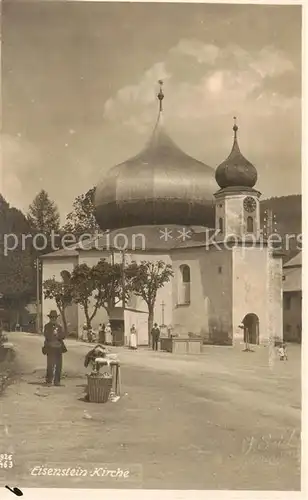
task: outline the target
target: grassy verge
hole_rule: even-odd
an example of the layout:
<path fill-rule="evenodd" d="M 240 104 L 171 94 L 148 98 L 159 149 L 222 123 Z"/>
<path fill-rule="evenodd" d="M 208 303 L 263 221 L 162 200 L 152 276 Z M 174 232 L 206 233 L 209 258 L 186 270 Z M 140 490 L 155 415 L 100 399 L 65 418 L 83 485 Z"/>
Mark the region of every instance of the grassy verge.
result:
<path fill-rule="evenodd" d="M 17 360 L 15 359 L 11 361 L 4 361 L 0 362 L 0 396 L 3 394 L 7 386 L 18 376 Z"/>

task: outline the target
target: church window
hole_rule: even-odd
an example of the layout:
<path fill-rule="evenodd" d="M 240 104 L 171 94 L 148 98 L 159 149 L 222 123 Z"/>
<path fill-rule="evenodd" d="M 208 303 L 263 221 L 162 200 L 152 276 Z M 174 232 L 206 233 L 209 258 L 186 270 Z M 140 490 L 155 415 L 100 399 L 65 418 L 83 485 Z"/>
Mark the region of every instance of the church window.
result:
<path fill-rule="evenodd" d="M 223 232 L 223 219 L 221 218 L 219 218 L 219 230 L 222 234 Z"/>
<path fill-rule="evenodd" d="M 248 216 L 247 219 L 247 231 L 248 233 L 252 233 L 254 230 L 253 218 L 250 216 Z"/>
<path fill-rule="evenodd" d="M 222 274 L 222 266 L 219 266 L 218 269 L 218 273 L 221 274 Z"/>
<path fill-rule="evenodd" d="M 187 265 L 181 265 L 180 268 L 179 294 L 179 304 L 190 304 L 190 288 L 191 284 L 190 267 Z"/>

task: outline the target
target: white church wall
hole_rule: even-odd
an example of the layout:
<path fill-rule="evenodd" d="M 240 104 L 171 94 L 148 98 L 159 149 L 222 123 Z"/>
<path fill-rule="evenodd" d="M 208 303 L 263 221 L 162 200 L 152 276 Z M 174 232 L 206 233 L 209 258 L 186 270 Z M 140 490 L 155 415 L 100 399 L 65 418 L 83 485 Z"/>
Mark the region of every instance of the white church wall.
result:
<path fill-rule="evenodd" d="M 158 290 L 157 295 L 156 302 L 154 310 L 154 321 L 161 325 L 163 318 L 166 325 L 172 324 L 172 279 L 170 282 L 166 283 L 164 287 Z M 131 252 L 131 259 L 139 263 L 144 260 L 151 262 L 156 262 L 162 260 L 167 264 L 173 264 L 170 255 L 166 254 L 159 253 L 137 252 Z M 141 311 L 148 312 L 148 308 L 144 302 L 139 296 L 136 300 L 135 308 Z M 164 319 L 163 316 L 163 312 L 162 310 L 164 306 Z"/>
<path fill-rule="evenodd" d="M 209 299 L 209 328 L 210 338 L 216 342 L 225 341 L 232 338 L 232 252 L 227 248 L 222 248 L 218 249 L 213 247 L 205 251 L 204 260 L 204 264 L 202 269 L 203 283 L 205 294 Z"/>
<path fill-rule="evenodd" d="M 224 201 L 225 223 L 225 234 L 230 235 L 242 236 L 247 234 L 247 218 L 253 214 L 250 213 L 245 211 L 243 207 L 245 198 L 247 197 L 247 193 L 237 195 L 233 194 L 232 196 L 226 197 Z M 253 215 L 254 223 L 254 230 L 253 232 L 258 239 L 260 235 L 260 207 L 258 199 L 255 195 L 251 193 L 248 197 L 252 197 L 257 201 L 256 206 L 256 210 Z M 218 200 L 216 206 L 223 203 L 223 200 Z M 219 207 L 217 210 L 219 214 Z"/>
<path fill-rule="evenodd" d="M 162 289 L 158 290 L 155 308 L 154 311 L 154 320 L 161 325 L 162 319 L 162 303 L 164 303 L 164 322 L 168 325 L 172 323 L 172 285 L 170 281 Z M 130 264 L 133 260 L 139 263 L 143 260 L 154 262 L 161 260 L 167 263 L 171 263 L 170 257 L 168 254 L 127 251 L 125 257 L 126 262 Z M 88 251 L 80 252 L 79 264 L 85 263 L 90 266 L 94 265 L 102 258 L 110 259 L 110 252 L 93 250 L 94 251 Z M 148 308 L 144 301 L 139 297 L 132 297 L 132 298 L 127 305 L 132 307 L 141 313 L 140 320 L 142 323 L 142 329 L 144 329 L 144 313 L 146 313 L 146 322 L 147 318 Z M 98 309 L 98 311 L 92 322 L 93 329 L 98 329 L 99 323 L 108 323 L 108 316 L 104 308 Z M 78 311 L 79 334 L 81 334 L 82 326 L 85 322 L 85 317 L 83 308 L 79 306 Z M 123 258 L 121 252 L 114 252 L 114 262 L 121 263 Z M 118 302 L 118 308 L 122 307 L 122 302 Z M 93 307 L 94 299 L 90 303 L 90 307 Z M 143 343 L 143 335 L 142 333 L 141 338 Z M 125 333 L 127 329 L 125 326 Z"/>
<path fill-rule="evenodd" d="M 65 270 L 72 272 L 74 268 L 78 261 L 78 256 L 74 257 L 68 257 L 61 259 L 57 258 L 53 259 L 44 259 L 42 267 L 42 281 L 54 278 L 59 281 L 63 280 L 61 279 L 61 272 Z M 78 328 L 78 307 L 75 303 L 67 308 L 66 313 L 66 317 L 68 325 L 68 329 L 69 333 L 77 332 Z M 49 320 L 48 315 L 51 309 L 58 310 L 55 301 L 50 299 L 45 299 L 43 294 L 42 301 L 42 315 L 43 325 Z"/>
<path fill-rule="evenodd" d="M 134 324 L 137 331 L 137 345 L 142 346 L 148 345 L 148 314 L 145 312 L 135 311 L 129 310 L 125 310 L 124 314 L 125 326 L 125 345 L 129 345 L 130 333 L 130 329 Z"/>
<path fill-rule="evenodd" d="M 259 319 L 259 326 L 260 342 L 267 337 L 268 333 L 268 253 L 266 248 L 256 247 L 235 247 L 233 250 L 233 339 L 243 341 L 243 330 L 238 328 L 246 314 L 251 313 L 255 313 Z"/>
<path fill-rule="evenodd" d="M 268 330 L 267 335 L 268 339 L 283 340 L 283 286 L 282 277 L 283 275 L 282 258 L 273 256 L 272 252 L 268 252 L 268 269 L 267 284 L 268 306 Z"/>
<path fill-rule="evenodd" d="M 243 201 L 246 195 L 240 195 L 236 196 L 234 195 L 231 197 L 227 197 L 225 200 L 226 234 L 231 235 L 235 235 L 240 236 L 245 233 L 245 223 L 243 209 Z"/>
<path fill-rule="evenodd" d="M 209 338 L 211 334 L 215 334 L 215 330 L 228 333 L 231 328 L 231 320 L 232 316 L 231 307 L 231 271 L 232 267 L 231 262 L 231 252 L 227 251 L 218 250 L 214 248 L 206 249 L 202 247 L 190 249 L 178 250 L 172 254 L 175 275 L 173 283 L 174 320 L 173 322 L 175 333 L 179 332 L 182 335 L 186 335 L 190 332 L 200 334 L 205 338 Z M 191 270 L 191 300 L 189 305 L 178 305 L 177 301 L 180 273 L 180 265 L 187 264 Z"/>
<path fill-rule="evenodd" d="M 80 251 L 79 256 L 79 264 L 86 264 L 90 267 L 91 267 L 98 263 L 101 258 L 109 259 L 110 257 L 110 252 L 105 251 L 101 250 L 83 250 L 85 251 Z"/>

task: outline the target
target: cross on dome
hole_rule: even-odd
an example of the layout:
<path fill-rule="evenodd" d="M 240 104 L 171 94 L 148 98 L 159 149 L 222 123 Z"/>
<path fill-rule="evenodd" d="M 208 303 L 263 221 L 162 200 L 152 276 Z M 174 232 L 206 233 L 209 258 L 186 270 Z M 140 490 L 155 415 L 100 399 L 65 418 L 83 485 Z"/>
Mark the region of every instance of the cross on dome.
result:
<path fill-rule="evenodd" d="M 160 89 L 158 94 L 157 95 L 157 96 L 159 100 L 159 111 L 161 112 L 163 111 L 162 102 L 164 98 L 163 87 L 163 80 L 159 80 L 158 82 L 160 86 Z"/>

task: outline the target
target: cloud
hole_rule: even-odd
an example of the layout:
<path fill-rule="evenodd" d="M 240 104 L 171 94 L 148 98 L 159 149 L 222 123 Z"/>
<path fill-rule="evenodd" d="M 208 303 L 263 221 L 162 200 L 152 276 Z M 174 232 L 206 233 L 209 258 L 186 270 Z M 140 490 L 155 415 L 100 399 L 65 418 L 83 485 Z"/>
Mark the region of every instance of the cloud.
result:
<path fill-rule="evenodd" d="M 146 71 L 137 83 L 120 89 L 116 95 L 105 103 L 104 116 L 106 120 L 115 122 L 143 134 L 153 120 L 155 101 L 155 82 L 161 77 L 165 82 L 165 96 L 164 107 L 169 118 L 174 121 L 178 118 L 185 118 L 191 120 L 205 121 L 212 117 L 226 116 L 235 113 L 267 116 L 277 113 L 283 113 L 297 102 L 296 96 L 286 96 L 279 92 L 279 86 L 286 86 L 284 76 L 293 76 L 295 69 L 291 61 L 281 52 L 272 47 L 265 47 L 258 51 L 249 52 L 241 47 L 232 45 L 221 47 L 211 44 L 206 44 L 196 40 L 183 39 L 166 54 L 166 60 L 154 65 Z M 271 86 L 272 79 L 276 82 L 276 89 Z"/>
<path fill-rule="evenodd" d="M 279 76 L 290 71 L 293 71 L 294 69 L 293 63 L 289 60 L 280 52 L 274 49 L 269 47 L 262 48 L 262 49 L 250 63 L 250 67 L 258 74 L 259 74 L 261 78 Z"/>
<path fill-rule="evenodd" d="M 28 142 L 19 136 L 14 136 L 7 134 L 2 134 L 1 139 L 1 156 L 2 160 L 1 177 L 1 192 L 6 200 L 14 206 L 21 209 L 25 209 L 31 201 L 34 192 L 28 180 L 33 174 L 33 169 L 40 166 L 40 156 L 37 150 Z"/>
<path fill-rule="evenodd" d="M 177 54 L 177 53 L 185 55 L 194 57 L 197 61 L 199 63 L 214 64 L 218 59 L 220 54 L 220 50 L 217 46 L 209 44 L 205 44 L 201 41 L 195 40 L 182 39 L 175 47 L 170 50 L 170 53 Z"/>
<path fill-rule="evenodd" d="M 232 141 L 233 115 L 238 117 L 241 150 L 259 168 L 261 183 L 260 190 L 268 192 L 273 189 L 264 172 L 269 168 L 274 179 L 291 164 L 300 169 L 301 103 L 300 92 L 296 93 L 295 81 L 300 81 L 300 76 L 290 60 L 281 52 L 272 47 L 265 47 L 261 50 L 249 52 L 240 46 L 230 45 L 222 47 L 187 39 L 182 40 L 167 53 L 165 60 L 149 68 L 134 85 L 123 88 L 106 103 L 104 117 L 109 128 L 113 128 L 113 141 L 118 142 L 116 137 L 124 137 L 127 142 L 136 144 L 134 155 L 138 150 L 136 136 L 140 137 L 140 144 L 144 144 L 154 126 L 158 107 L 156 95 L 159 86 L 154 84 L 160 78 L 164 79 L 164 88 L 165 98 L 163 102 L 166 126 L 170 135 L 181 148 L 189 154 L 214 167 L 218 164 L 229 154 Z M 292 81 L 292 92 L 286 92 L 290 77 Z M 294 143 L 290 145 L 289 137 L 293 138 Z"/>
<path fill-rule="evenodd" d="M 147 113 L 145 113 L 141 121 L 135 123 L 134 118 L 131 113 L 127 113 L 126 104 L 134 111 L 138 110 L 139 115 L 148 106 L 155 101 L 156 96 L 153 82 L 158 82 L 159 79 L 166 81 L 170 80 L 171 75 L 168 71 L 164 62 L 158 62 L 145 72 L 141 80 L 137 84 L 124 87 L 118 91 L 116 98 L 111 98 L 106 101 L 104 107 L 104 114 L 105 118 L 115 121 L 122 120 L 124 119 L 124 123 L 128 126 L 142 127 L 142 123 L 147 122 Z"/>

